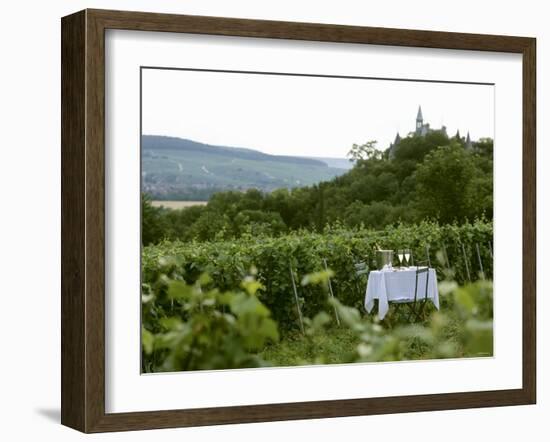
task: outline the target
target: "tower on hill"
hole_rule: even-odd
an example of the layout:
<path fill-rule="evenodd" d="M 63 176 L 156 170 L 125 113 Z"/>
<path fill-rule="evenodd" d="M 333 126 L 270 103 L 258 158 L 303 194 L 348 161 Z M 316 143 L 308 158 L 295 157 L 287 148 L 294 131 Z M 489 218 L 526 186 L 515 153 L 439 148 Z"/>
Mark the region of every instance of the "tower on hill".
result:
<path fill-rule="evenodd" d="M 438 129 L 434 129 L 430 128 L 430 124 L 424 122 L 421 106 L 419 106 L 417 112 L 415 126 L 415 130 L 409 133 L 407 137 L 424 137 L 428 134 L 434 132 L 440 132 L 447 136 L 446 126 L 442 125 L 442 127 Z M 393 159 L 400 143 L 402 139 L 398 131 L 397 133 L 394 142 L 390 144 L 388 151 L 390 159 Z M 473 143 L 471 140 L 468 132 L 467 138 L 465 142 L 465 146 L 468 150 L 473 148 Z M 460 137 L 458 130 L 457 132 L 457 137 Z"/>

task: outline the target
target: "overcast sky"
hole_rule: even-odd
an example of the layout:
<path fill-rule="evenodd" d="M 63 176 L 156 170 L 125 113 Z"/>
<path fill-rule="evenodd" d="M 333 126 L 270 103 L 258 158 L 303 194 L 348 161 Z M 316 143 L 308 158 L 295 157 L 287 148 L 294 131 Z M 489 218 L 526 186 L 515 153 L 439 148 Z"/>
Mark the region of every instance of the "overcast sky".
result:
<path fill-rule="evenodd" d="M 284 154 L 300 156 L 345 157 L 353 143 L 363 143 L 370 140 L 377 140 L 379 149 L 386 149 L 398 130 L 402 137 L 414 129 L 418 105 L 422 106 L 424 121 L 436 129 L 444 125 L 452 136 L 458 128 L 463 136 L 469 130 L 472 138 L 493 137 L 494 125 L 494 86 L 380 80 L 304 77 L 144 69 L 142 73 L 142 134 L 174 136 L 212 144 L 250 148 L 273 154 Z"/>

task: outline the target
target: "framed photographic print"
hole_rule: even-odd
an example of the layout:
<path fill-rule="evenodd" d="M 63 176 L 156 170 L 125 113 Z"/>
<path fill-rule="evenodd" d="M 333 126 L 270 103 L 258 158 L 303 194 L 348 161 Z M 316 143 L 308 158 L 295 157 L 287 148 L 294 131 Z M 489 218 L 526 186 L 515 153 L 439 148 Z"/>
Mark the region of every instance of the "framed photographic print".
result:
<path fill-rule="evenodd" d="M 535 285 L 536 277 L 535 38 L 96 10 L 87 10 L 62 18 L 62 423 L 85 432 L 96 432 L 529 404 L 536 401 Z"/>

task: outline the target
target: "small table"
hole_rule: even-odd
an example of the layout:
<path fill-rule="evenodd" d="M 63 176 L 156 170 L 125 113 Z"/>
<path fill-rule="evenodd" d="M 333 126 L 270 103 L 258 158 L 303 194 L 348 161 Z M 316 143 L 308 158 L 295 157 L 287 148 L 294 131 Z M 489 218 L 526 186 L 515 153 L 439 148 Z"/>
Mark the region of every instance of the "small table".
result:
<path fill-rule="evenodd" d="M 371 271 L 369 274 L 365 299 L 365 309 L 370 313 L 374 306 L 374 299 L 379 299 L 378 315 L 380 319 L 384 318 L 388 311 L 390 301 L 409 302 L 414 302 L 415 292 L 416 267 L 409 267 L 404 269 L 382 270 Z M 428 297 L 433 303 L 435 307 L 439 310 L 439 296 L 437 282 L 436 269 L 430 268 L 428 272 L 419 274 L 418 278 L 417 301 L 424 298 L 425 294 L 426 278 L 429 273 L 428 288 Z"/>

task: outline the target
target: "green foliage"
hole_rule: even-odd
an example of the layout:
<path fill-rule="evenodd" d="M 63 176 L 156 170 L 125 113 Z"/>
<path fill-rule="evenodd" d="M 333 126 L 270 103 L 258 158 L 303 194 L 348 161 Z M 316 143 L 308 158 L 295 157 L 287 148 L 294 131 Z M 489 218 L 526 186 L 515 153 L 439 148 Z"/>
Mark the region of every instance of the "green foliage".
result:
<path fill-rule="evenodd" d="M 479 269 L 476 244 L 480 244 L 480 252 L 486 278 L 492 278 L 492 262 L 488 245 L 492 238 L 492 222 L 477 221 L 471 224 L 441 226 L 436 223 L 425 222 L 412 226 L 390 226 L 380 231 L 365 229 L 347 229 L 337 225 L 329 227 L 324 234 L 305 231 L 299 231 L 276 237 L 251 234 L 246 233 L 237 241 L 221 239 L 209 242 L 168 242 L 144 247 L 142 255 L 142 268 L 143 282 L 154 291 L 158 291 L 159 275 L 165 275 L 192 283 L 203 273 L 209 274 L 215 286 L 223 290 L 231 290 L 238 286 L 251 267 L 257 267 L 257 279 L 262 284 L 257 293 L 258 297 L 269 309 L 283 332 L 297 329 L 299 325 L 296 305 L 293 293 L 290 268 L 296 273 L 300 306 L 305 317 L 314 317 L 319 311 L 327 309 L 327 297 L 320 286 L 298 284 L 305 275 L 325 271 L 323 258 L 333 273 L 331 283 L 335 295 L 343 304 L 362 309 L 366 284 L 365 276 L 356 274 L 355 263 L 366 261 L 370 267 L 374 266 L 375 250 L 377 246 L 395 250 L 406 247 L 411 249 L 415 260 L 425 260 L 428 245 L 431 262 L 441 279 L 448 274 L 460 283 L 468 282 L 467 268 L 472 279 L 476 279 Z M 435 257 L 439 250 L 446 250 L 451 269 Z M 156 303 L 165 310 L 170 308 L 170 301 L 161 297 Z M 165 256 L 178 257 L 168 260 Z M 465 261 L 462 245 L 467 256 Z"/>
<path fill-rule="evenodd" d="M 383 325 L 362 316 L 359 310 L 344 305 L 336 299 L 328 301 L 336 309 L 342 325 L 337 328 L 331 316 L 321 311 L 309 324 L 305 338 L 295 335 L 273 346 L 269 346 L 261 353 L 262 357 L 275 365 L 291 366 L 296 365 L 365 362 L 397 361 L 406 360 L 476 357 L 484 357 L 493 355 L 492 282 L 480 281 L 460 287 L 454 282 L 443 285 L 442 294 L 445 306 L 441 312 L 435 311 L 424 324 L 401 325 L 390 329 L 384 328 Z"/>
<path fill-rule="evenodd" d="M 163 215 L 163 209 L 154 207 L 152 206 L 150 197 L 147 194 L 141 193 L 141 215 L 142 237 L 142 244 L 147 245 L 153 243 L 157 243 L 165 237 L 166 233 L 167 224 Z"/>
<path fill-rule="evenodd" d="M 266 366 L 266 362 L 255 354 L 269 342 L 276 342 L 279 338 L 276 322 L 270 317 L 270 311 L 256 298 L 256 292 L 262 287 L 253 277 L 247 277 L 242 281 L 240 289 L 223 292 L 209 287 L 210 279 L 205 275 L 201 275 L 194 285 L 190 285 L 181 280 L 173 280 L 161 274 L 156 284 L 157 292 L 142 299 L 142 315 L 144 319 L 142 333 L 142 370 L 146 372 L 241 368 Z M 162 305 L 162 298 L 170 302 L 169 313 L 165 311 L 166 305 Z"/>
<path fill-rule="evenodd" d="M 462 287 L 457 287 L 449 293 L 441 292 L 444 301 L 442 310 L 433 312 L 425 325 L 419 324 L 400 325 L 390 333 L 386 333 L 380 328 L 372 328 L 362 335 L 362 343 L 358 345 L 355 361 L 362 361 L 429 359 L 489 356 L 493 355 L 492 282 L 479 281 Z M 459 293 L 466 293 L 468 298 L 475 300 L 470 309 L 465 309 Z"/>
<path fill-rule="evenodd" d="M 155 223 L 151 223 L 150 211 L 144 210 L 143 236 L 145 244 L 163 239 L 187 241 L 209 241 L 215 239 L 233 239 L 247 233 L 276 235 L 303 229 L 321 232 L 329 225 L 340 223 L 349 227 L 365 226 L 377 230 L 396 223 L 415 224 L 427 219 L 436 220 L 443 224 L 468 221 L 472 222 L 477 218 L 493 219 L 493 184 L 492 139 L 483 139 L 475 143 L 472 150 L 465 149 L 463 139 L 449 139 L 442 131 L 429 132 L 425 137 L 410 136 L 401 140 L 393 161 L 376 149 L 374 141 L 352 147 L 350 154 L 355 163 L 354 167 L 346 173 L 327 181 L 303 187 L 285 186 L 268 192 L 255 189 L 228 191 L 213 193 L 206 206 L 181 209 L 177 211 L 156 211 L 154 215 Z"/>
<path fill-rule="evenodd" d="M 371 159 L 375 159 L 380 160 L 383 156 L 383 152 L 377 149 L 376 148 L 377 141 L 369 141 L 362 145 L 354 144 L 348 153 L 348 157 L 353 161 L 363 161 Z"/>
<path fill-rule="evenodd" d="M 203 273 L 193 285 L 161 273 L 153 291 L 148 285 L 143 294 L 142 367 L 144 372 L 171 371 L 322 364 L 489 356 L 493 354 L 492 283 L 483 280 L 460 287 L 454 282 L 441 283 L 441 295 L 444 301 L 442 311 L 433 313 L 425 323 L 399 326 L 388 329 L 371 317 L 363 317 L 358 309 L 344 305 L 338 299 L 328 298 L 327 304 L 334 312 L 319 311 L 313 318 L 304 317 L 305 334 L 290 333 L 280 342 L 276 321 L 271 318 L 269 310 L 255 296 L 264 287 L 254 277 L 248 276 L 241 282 L 240 288 L 223 292 L 211 287 L 213 281 Z M 327 283 L 332 274 L 331 269 L 304 276 L 302 286 L 320 286 L 327 297 Z M 168 258 L 164 263 L 163 271 L 172 272 L 174 261 Z M 163 310 L 161 303 L 163 298 L 172 303 L 169 313 Z M 333 312 L 337 313 L 341 325 L 336 326 Z"/>
<path fill-rule="evenodd" d="M 484 213 L 489 210 L 492 215 L 492 173 L 489 177 L 478 167 L 475 157 L 458 144 L 453 145 L 438 149 L 427 155 L 422 164 L 418 166 L 416 173 L 417 191 L 419 195 L 419 208 L 421 213 L 426 216 L 432 216 L 441 222 L 448 223 L 457 220 L 469 219 L 477 213 Z"/>
<path fill-rule="evenodd" d="M 432 131 L 421 137 L 417 136 L 410 136 L 402 139 L 395 153 L 395 161 L 400 162 L 411 160 L 417 163 L 422 162 L 427 154 L 442 146 L 447 146 L 452 142 L 445 133 L 438 131 Z"/>

